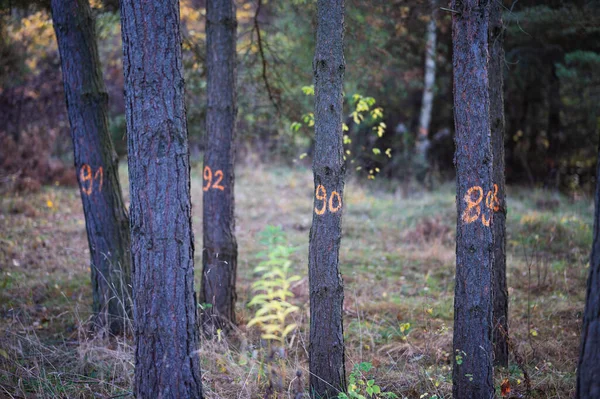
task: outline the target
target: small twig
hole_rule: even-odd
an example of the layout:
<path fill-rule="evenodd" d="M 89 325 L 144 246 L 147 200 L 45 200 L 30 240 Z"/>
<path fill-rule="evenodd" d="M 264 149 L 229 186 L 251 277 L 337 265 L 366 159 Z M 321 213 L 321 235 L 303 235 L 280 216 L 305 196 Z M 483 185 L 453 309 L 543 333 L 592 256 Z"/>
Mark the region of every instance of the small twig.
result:
<path fill-rule="evenodd" d="M 257 34 L 257 38 L 258 46 L 262 64 L 262 77 L 265 84 L 267 90 L 268 96 L 271 102 L 276 110 L 278 115 L 280 113 L 279 106 L 274 98 L 273 94 L 267 75 L 267 62 L 265 57 L 260 28 L 258 21 L 258 16 L 260 12 L 262 0 L 257 0 L 257 6 L 254 18 L 254 28 Z"/>
<path fill-rule="evenodd" d="M 125 393 L 116 395 L 108 397 L 107 399 L 112 399 L 128 396 L 133 395 L 133 393 L 131 392 L 127 392 Z"/>
<path fill-rule="evenodd" d="M 448 8 L 443 7 L 439 7 L 440 10 L 452 13 L 459 15 L 461 14 L 461 12 Z"/>

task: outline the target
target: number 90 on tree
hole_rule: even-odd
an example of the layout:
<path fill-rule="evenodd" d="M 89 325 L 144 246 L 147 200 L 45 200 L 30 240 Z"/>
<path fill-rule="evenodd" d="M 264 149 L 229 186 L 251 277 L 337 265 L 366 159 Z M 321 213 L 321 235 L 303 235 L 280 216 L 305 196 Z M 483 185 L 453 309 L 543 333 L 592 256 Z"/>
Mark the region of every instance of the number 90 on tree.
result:
<path fill-rule="evenodd" d="M 315 191 L 315 206 L 314 210 L 316 214 L 320 216 L 325 214 L 327 210 L 331 213 L 335 213 L 339 211 L 342 207 L 342 197 L 337 191 L 333 191 L 328 195 L 326 188 L 322 185 L 318 185 Z"/>

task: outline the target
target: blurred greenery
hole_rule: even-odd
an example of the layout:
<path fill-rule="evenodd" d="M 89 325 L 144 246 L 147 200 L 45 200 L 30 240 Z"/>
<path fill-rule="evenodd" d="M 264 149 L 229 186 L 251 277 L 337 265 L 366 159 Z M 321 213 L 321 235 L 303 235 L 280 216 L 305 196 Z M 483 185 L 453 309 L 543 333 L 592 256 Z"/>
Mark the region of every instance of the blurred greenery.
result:
<path fill-rule="evenodd" d="M 511 182 L 561 189 L 572 192 L 589 191 L 594 183 L 600 113 L 600 5 L 590 0 L 513 1 L 503 0 L 506 34 L 505 91 L 507 179 Z M 432 15 L 430 3 L 422 0 L 383 1 L 348 0 L 346 6 L 346 71 L 345 82 L 346 124 L 350 127 L 348 148 L 357 164 L 365 175 L 377 167 L 383 176 L 402 180 L 437 181 L 453 178 L 453 134 L 451 13 L 440 9 L 435 12 L 438 34 L 434 107 L 430 132 L 431 145 L 427 160 L 413 156 L 422 97 L 426 26 Z M 297 161 L 301 154 L 308 153 L 307 164 L 312 153 L 312 129 L 292 125 L 312 110 L 313 98 L 302 91 L 312 83 L 316 1 L 296 0 L 289 2 L 263 1 L 257 16 L 257 1 L 239 0 L 237 4 L 238 30 L 238 153 L 287 163 Z M 51 145 L 46 145 L 52 156 L 66 160 L 70 159 L 70 144 L 58 54 L 46 1 L 0 1 L 0 113 L 5 115 L 0 123 L 0 135 L 17 140 L 39 130 L 53 132 Z M 181 0 L 182 41 L 186 79 L 188 125 L 194 158 L 200 159 L 204 145 L 204 119 L 206 111 L 205 52 L 205 8 L 203 0 Z M 113 140 L 120 155 L 126 155 L 126 126 L 124 118 L 122 55 L 118 5 L 115 1 L 93 0 L 101 59 L 110 103 L 110 121 Z M 382 121 L 388 129 L 383 138 L 372 134 L 373 123 L 352 124 L 355 92 L 377 100 L 377 106 L 385 110 Z M 391 149 L 392 159 L 374 156 L 373 148 Z M 258 44 L 258 33 L 262 40 L 262 51 Z"/>

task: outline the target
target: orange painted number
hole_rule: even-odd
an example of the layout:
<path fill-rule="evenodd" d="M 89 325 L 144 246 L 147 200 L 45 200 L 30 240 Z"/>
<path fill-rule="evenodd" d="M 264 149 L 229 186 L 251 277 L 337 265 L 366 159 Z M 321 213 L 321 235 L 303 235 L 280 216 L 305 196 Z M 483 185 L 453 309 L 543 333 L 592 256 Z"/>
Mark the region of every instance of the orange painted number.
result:
<path fill-rule="evenodd" d="M 209 166 L 205 166 L 203 172 L 203 178 L 206 182 L 206 185 L 203 186 L 203 191 L 207 191 L 211 188 L 220 190 L 224 191 L 225 187 L 220 184 L 222 182 L 224 175 L 222 170 L 217 170 L 214 175 L 216 177 L 216 181 L 213 184 L 213 174 L 212 170 Z"/>
<path fill-rule="evenodd" d="M 329 204 L 328 202 L 330 212 L 334 213 L 338 211 L 341 208 L 342 204 L 341 196 L 335 191 L 333 191 L 329 199 Z M 334 201 L 334 197 L 338 198 L 337 199 L 337 205 L 334 207 L 333 205 Z"/>
<path fill-rule="evenodd" d="M 323 215 L 325 212 L 327 203 L 326 202 L 327 193 L 325 188 L 321 185 L 319 185 L 316 190 L 315 194 L 315 198 L 320 201 L 323 201 L 322 207 L 319 210 L 315 205 L 315 213 L 318 215 Z"/>
<path fill-rule="evenodd" d="M 98 167 L 98 168 L 94 174 L 92 174 L 92 168 L 87 164 L 83 164 L 80 169 L 80 173 L 79 174 L 81 189 L 84 194 L 88 196 L 93 193 L 94 186 L 94 182 L 97 181 L 98 183 L 98 192 L 102 192 L 103 182 L 103 170 L 102 166 Z"/>
<path fill-rule="evenodd" d="M 468 224 L 478 220 L 481 216 L 481 221 L 484 226 L 489 226 L 491 221 L 491 217 L 486 217 L 481 208 L 481 203 L 483 199 L 483 189 L 479 186 L 472 186 L 467 192 L 464 197 L 464 201 L 466 202 L 467 206 L 462 215 L 462 219 L 465 224 Z M 492 214 L 500 210 L 500 202 L 497 196 L 498 192 L 498 185 L 494 183 L 493 189 L 488 192 L 485 198 L 485 207 L 490 210 Z M 472 198 L 475 193 L 476 198 Z"/>
<path fill-rule="evenodd" d="M 470 187 L 464 197 L 464 200 L 467 204 L 467 208 L 463 211 L 462 218 L 463 222 L 467 224 L 471 223 L 475 221 L 480 217 L 481 213 L 481 209 L 480 204 L 483 198 L 483 192 L 482 188 L 478 186 Z M 473 194 L 475 191 L 478 195 L 474 202 L 473 200 Z"/>
<path fill-rule="evenodd" d="M 315 206 L 314 210 L 317 215 L 324 215 L 327 208 L 331 213 L 335 213 L 339 211 L 342 207 L 342 200 L 341 196 L 338 192 L 334 191 L 330 194 L 328 202 L 327 199 L 327 192 L 323 185 L 318 185 L 315 192 L 315 197 L 317 201 L 323 201 L 321 207 Z"/>
<path fill-rule="evenodd" d="M 221 182 L 223 178 L 223 174 L 222 170 L 217 170 L 215 174 L 215 175 L 217 178 L 217 179 L 213 185 L 212 187 L 215 189 L 216 189 L 223 191 L 224 189 L 224 187 L 220 185 Z"/>

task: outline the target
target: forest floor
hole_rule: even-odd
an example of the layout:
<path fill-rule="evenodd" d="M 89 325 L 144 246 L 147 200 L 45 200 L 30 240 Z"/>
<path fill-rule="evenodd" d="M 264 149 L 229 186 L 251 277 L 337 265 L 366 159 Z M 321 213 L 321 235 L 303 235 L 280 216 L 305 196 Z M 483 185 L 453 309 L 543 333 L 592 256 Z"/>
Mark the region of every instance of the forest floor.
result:
<path fill-rule="evenodd" d="M 350 178 L 345 193 L 340 264 L 345 286 L 344 321 L 348 373 L 362 361 L 374 366 L 357 380 L 374 379 L 381 389 L 408 398 L 451 398 L 451 372 L 456 211 L 454 185 L 444 184 L 431 191 L 390 188 L 393 183 Z M 126 397 L 131 390 L 135 354 L 130 337 L 105 339 L 89 334 L 87 324 L 91 302 L 87 240 L 78 189 L 52 186 L 32 195 L 4 196 L 0 201 L 0 397 L 83 397 L 106 398 Z M 240 327 L 230 336 L 202 340 L 201 359 L 205 394 L 209 398 L 265 398 L 269 376 L 282 388 L 281 398 L 294 397 L 296 386 L 307 388 L 308 310 L 307 253 L 313 203 L 312 172 L 306 167 L 288 167 L 244 164 L 238 167 L 236 185 L 236 231 L 239 249 L 237 315 Z M 593 202 L 590 198 L 572 199 L 542 190 L 509 187 L 507 230 L 510 337 L 524 364 L 512 363 L 508 370 L 497 370 L 496 386 L 500 394 L 500 382 L 508 378 L 512 389 L 510 397 L 522 397 L 527 393 L 522 368 L 526 368 L 531 380 L 531 398 L 568 398 L 573 396 L 589 251 L 591 247 Z M 284 359 L 272 360 L 272 371 L 264 366 L 267 356 L 255 327 L 246 327 L 254 312 L 246 306 L 252 296 L 253 269 L 264 257 L 258 234 L 269 225 L 281 226 L 291 246 L 298 248 L 291 257 L 294 273 L 303 278 L 294 287 L 295 298 L 289 300 L 301 308 L 294 318 L 301 328 L 292 333 Z M 196 290 L 199 286 L 202 242 L 202 177 L 199 165 L 193 168 L 192 195 L 196 250 Z M 127 192 L 126 172 L 122 171 L 122 184 Z"/>

